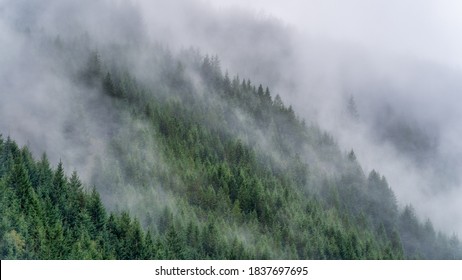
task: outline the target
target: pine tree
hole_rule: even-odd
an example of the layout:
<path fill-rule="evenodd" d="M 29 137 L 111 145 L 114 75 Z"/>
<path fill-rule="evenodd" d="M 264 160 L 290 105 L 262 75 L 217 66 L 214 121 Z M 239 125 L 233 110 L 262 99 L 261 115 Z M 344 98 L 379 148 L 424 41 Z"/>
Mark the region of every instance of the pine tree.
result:
<path fill-rule="evenodd" d="M 168 229 L 166 235 L 166 240 L 165 240 L 167 252 L 168 259 L 182 259 L 184 258 L 183 253 L 184 248 L 184 244 L 180 235 L 177 230 L 174 226 L 175 225 L 171 224 Z"/>
<path fill-rule="evenodd" d="M 105 231 L 106 227 L 106 219 L 107 221 L 106 211 L 102 203 L 98 192 L 94 187 L 89 197 L 89 201 L 87 210 L 91 219 L 93 227 L 91 231 L 91 237 L 95 238 L 103 232 Z M 125 221 L 126 213 L 121 216 L 125 219 L 122 220 Z M 129 228 L 129 223 L 128 225 L 124 225 Z"/>
<path fill-rule="evenodd" d="M 355 121 L 359 120 L 359 115 L 354 97 L 351 94 L 350 97 L 348 99 L 347 107 L 347 111 L 351 119 Z"/>

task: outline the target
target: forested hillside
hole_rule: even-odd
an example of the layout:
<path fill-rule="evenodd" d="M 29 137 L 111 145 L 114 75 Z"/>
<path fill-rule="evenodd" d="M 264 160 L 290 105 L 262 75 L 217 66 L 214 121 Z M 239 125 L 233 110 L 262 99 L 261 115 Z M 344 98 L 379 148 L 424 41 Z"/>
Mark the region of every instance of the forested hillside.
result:
<path fill-rule="evenodd" d="M 103 142 L 92 164 L 92 171 L 86 184 L 82 184 L 76 172 L 68 177 L 61 162 L 53 169 L 44 154 L 38 162 L 26 147 L 20 149 L 11 138 L 0 139 L 1 259 L 201 259 L 400 259 L 405 258 L 448 259 L 462 259 L 462 250 L 456 235 L 450 237 L 434 229 L 429 219 L 424 223 L 418 220 L 412 206 L 399 207 L 394 194 L 384 177 L 375 171 L 365 174 L 353 150 L 341 151 L 333 138 L 309 120 L 301 120 L 290 106 L 285 105 L 278 95 L 274 96 L 269 89 L 223 71 L 218 56 L 203 55 L 192 49 L 175 53 L 160 45 L 127 46 L 115 45 L 93 48 L 83 39 L 68 41 L 57 38 L 41 38 L 40 44 L 56 57 L 56 64 L 68 71 L 72 84 L 80 89 L 80 95 L 73 96 L 72 113 L 78 121 L 68 122 L 63 129 L 66 136 L 83 149 L 88 143 Z M 96 138 L 89 123 L 97 123 L 104 137 Z"/>

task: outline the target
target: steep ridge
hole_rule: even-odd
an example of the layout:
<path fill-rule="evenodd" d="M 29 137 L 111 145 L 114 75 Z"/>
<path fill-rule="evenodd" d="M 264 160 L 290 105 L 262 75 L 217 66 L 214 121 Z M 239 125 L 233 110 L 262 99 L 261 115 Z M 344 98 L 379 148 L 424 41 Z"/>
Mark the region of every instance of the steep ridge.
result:
<path fill-rule="evenodd" d="M 94 189 L 82 186 L 76 172 L 66 177 L 61 162 L 56 169 L 51 168 L 45 155 L 40 161 L 34 160 L 27 147 L 20 149 L 10 138 L 0 140 L 1 232 L 1 258 L 76 259 L 90 258 L 141 259 L 145 258 L 174 259 L 390 259 L 412 258 L 445 259 L 462 258 L 462 253 L 458 239 L 435 231 L 430 221 L 422 223 L 417 219 L 411 205 L 399 210 L 394 194 L 385 178 L 375 171 L 365 175 L 353 150 L 342 153 L 333 138 L 315 124 L 299 119 L 293 109 L 261 85 L 253 85 L 251 81 L 223 73 L 218 56 L 203 56 L 196 50 L 185 50 L 175 55 L 163 46 L 108 46 L 93 50 L 84 40 L 78 43 L 46 39 L 46 46 L 69 70 L 73 83 L 85 96 L 74 96 L 72 107 L 79 121 L 66 125 L 64 132 L 80 148 L 91 142 L 104 142 L 93 161 L 88 183 Z M 92 133 L 94 122 L 104 135 Z M 78 63 L 86 56 L 86 63 Z"/>

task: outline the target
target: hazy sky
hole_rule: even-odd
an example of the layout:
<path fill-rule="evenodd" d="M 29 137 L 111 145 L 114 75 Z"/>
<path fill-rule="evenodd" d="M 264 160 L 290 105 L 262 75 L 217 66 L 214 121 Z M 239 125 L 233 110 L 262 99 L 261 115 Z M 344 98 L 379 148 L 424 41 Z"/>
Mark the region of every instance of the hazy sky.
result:
<path fill-rule="evenodd" d="M 82 89 L 74 89 L 71 81 L 44 69 L 50 69 L 49 62 L 54 62 L 52 54 L 31 47 L 11 26 L 30 27 L 47 31 L 51 37 L 58 35 L 70 39 L 84 31 L 100 44 L 136 42 L 150 33 L 152 39 L 175 49 L 192 46 L 200 48 L 203 53 L 217 54 L 231 75 L 238 74 L 256 84 L 261 83 L 270 86 L 273 95 L 280 94 L 285 102 L 294 106 L 297 114 L 309 121 L 313 120 L 334 135 L 343 151 L 354 149 L 366 172 L 374 168 L 384 174 L 403 203 L 412 202 L 420 213 L 433 219 L 438 227 L 451 231 L 462 232 L 462 160 L 462 111 L 458 106 L 462 89 L 462 17 L 458 16 L 462 8 L 462 1 L 411 0 L 286 0 L 282 1 L 268 0 L 132 0 L 128 1 L 96 0 L 0 0 L 0 37 L 4 39 L 0 54 L 0 81 L 9 81 L 4 86 L 4 92 L 11 92 L 0 105 L 0 133 L 10 134 L 22 144 L 31 143 L 39 152 L 51 149 L 66 152 L 69 162 L 76 162 L 74 155 L 81 157 L 85 155 L 61 133 L 43 135 L 43 131 L 56 131 L 64 125 L 67 118 L 74 118 L 63 104 L 71 103 L 51 96 L 57 92 L 66 92 L 60 96 L 68 98 Z M 394 117 L 414 124 L 435 140 L 434 157 L 430 163 L 438 162 L 455 177 L 457 188 L 436 195 L 426 190 L 432 179 L 445 179 L 445 174 L 433 174 L 410 160 L 387 141 L 376 141 L 382 131 L 378 130 L 390 117 L 379 113 L 390 107 L 398 113 Z M 355 94 L 360 114 L 365 124 L 354 131 L 342 123 L 345 95 Z M 49 108 L 55 108 L 60 117 L 49 120 L 48 115 Z M 19 113 L 28 116 L 20 122 L 13 122 Z M 136 59 L 145 62 L 142 53 L 136 52 Z M 454 67 L 457 71 L 435 65 L 439 64 Z M 84 146 L 79 148 L 92 154 L 93 150 Z M 96 139 L 101 134 L 93 124 Z M 92 146 L 94 150 L 100 150 L 98 142 Z M 24 77 L 28 78 L 30 86 L 24 85 Z M 43 123 L 37 115 L 47 117 Z M 35 67 L 24 67 L 32 61 Z M 59 154 L 62 158 L 66 163 L 66 154 Z"/>
<path fill-rule="evenodd" d="M 452 0 L 358 0 L 286 0 L 282 1 L 276 0 L 227 0 L 223 1 L 209 1 L 217 7 L 227 7 L 231 6 L 248 7 L 258 12 L 277 17 L 303 31 L 307 31 L 314 35 L 319 35 L 369 48 L 395 52 L 441 63 L 461 68 L 462 64 L 462 20 L 460 14 L 462 10 L 462 1 Z"/>
<path fill-rule="evenodd" d="M 333 107 L 335 96 L 341 96 L 351 85 L 350 92 L 356 96 L 364 117 L 375 117 L 373 112 L 382 109 L 379 104 L 390 104 L 405 120 L 417 122 L 436 141 L 435 156 L 428 164 L 436 166 L 442 162 L 447 173 L 462 174 L 459 158 L 462 154 L 462 148 L 458 141 L 462 136 L 460 101 L 462 58 L 462 1 L 444 0 L 440 1 L 432 0 L 287 0 L 283 1 L 269 0 L 227 0 L 223 1 L 205 1 L 219 10 L 235 7 L 245 10 L 249 9 L 264 17 L 276 17 L 296 31 L 299 38 L 311 38 L 303 43 L 303 39 L 293 42 L 297 52 L 296 58 L 306 57 L 308 62 L 297 68 L 277 68 L 286 70 L 302 84 L 301 89 L 313 88 L 288 101 L 296 105 L 301 116 L 311 103 L 322 113 L 318 119 L 323 128 L 333 131 L 342 148 L 353 147 L 366 171 L 375 168 L 386 175 L 401 202 L 414 204 L 423 217 L 430 217 L 438 227 L 449 231 L 462 232 L 462 215 L 460 209 L 462 198 L 461 186 L 437 193 L 431 191 L 433 185 L 445 188 L 445 175 L 432 175 L 432 168 L 418 166 L 388 144 L 378 144 L 368 137 L 378 137 L 376 129 L 389 120 L 385 118 L 365 130 L 369 132 L 345 130 L 338 126 L 338 117 L 331 113 L 340 110 Z M 304 49 L 320 42 L 326 43 L 311 50 Z M 372 110 L 366 116 L 365 109 Z M 309 80 L 304 85 L 300 80 Z M 435 179 L 441 183 L 430 183 Z M 374 105 L 374 99 L 379 101 Z"/>

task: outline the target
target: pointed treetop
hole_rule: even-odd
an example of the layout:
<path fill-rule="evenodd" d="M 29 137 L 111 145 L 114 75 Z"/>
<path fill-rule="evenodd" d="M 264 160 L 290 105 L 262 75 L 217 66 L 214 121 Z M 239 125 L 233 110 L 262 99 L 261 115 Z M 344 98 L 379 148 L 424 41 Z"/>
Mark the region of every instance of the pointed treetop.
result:
<path fill-rule="evenodd" d="M 351 161 L 356 161 L 356 156 L 353 150 L 353 149 L 349 152 L 348 157 L 348 159 Z"/>

